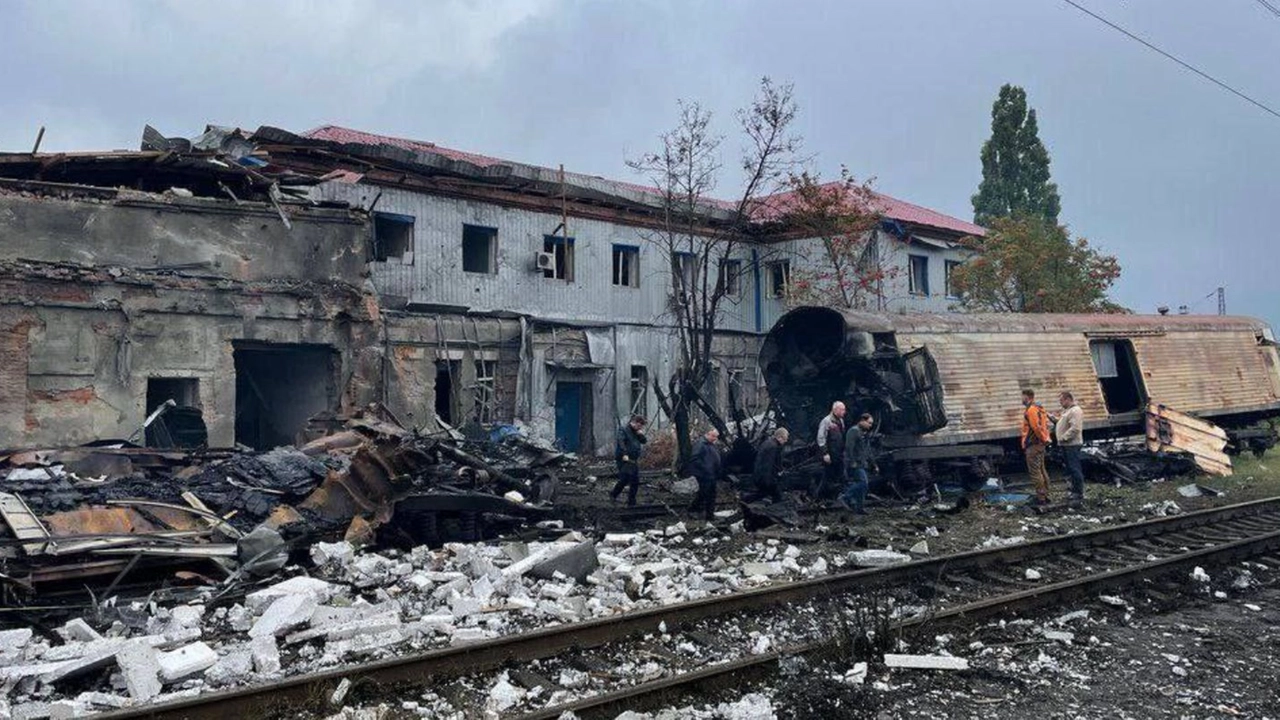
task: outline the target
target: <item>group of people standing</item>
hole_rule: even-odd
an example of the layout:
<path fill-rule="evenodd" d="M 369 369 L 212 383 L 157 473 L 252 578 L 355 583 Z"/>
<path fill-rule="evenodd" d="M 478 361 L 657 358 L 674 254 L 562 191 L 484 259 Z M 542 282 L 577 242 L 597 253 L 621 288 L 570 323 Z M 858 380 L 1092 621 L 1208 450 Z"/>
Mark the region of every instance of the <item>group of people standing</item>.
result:
<path fill-rule="evenodd" d="M 1020 439 L 1029 473 L 1035 489 L 1037 504 L 1046 505 L 1050 503 L 1049 478 L 1045 463 L 1046 451 L 1055 435 L 1070 482 L 1069 501 L 1072 506 L 1082 505 L 1084 498 L 1084 478 L 1081 460 L 1081 453 L 1083 446 L 1083 412 L 1070 391 L 1063 391 L 1058 395 L 1062 411 L 1054 416 L 1036 402 L 1034 389 L 1024 389 L 1022 393 L 1023 412 Z M 1049 429 L 1053 425 L 1052 437 Z"/>
<path fill-rule="evenodd" d="M 870 436 L 875 421 L 869 413 L 862 413 L 853 424 L 846 427 L 846 404 L 837 400 L 818 426 L 816 441 L 823 465 L 822 475 L 810 488 L 810 496 L 821 499 L 833 488 L 841 488 L 836 502 L 856 514 L 866 514 L 865 503 L 869 486 L 869 471 L 874 464 Z M 1070 391 L 1062 391 L 1059 396 L 1061 411 L 1052 415 L 1035 401 L 1035 390 L 1022 391 L 1023 408 L 1020 441 L 1039 504 L 1049 504 L 1049 478 L 1045 465 L 1046 450 L 1056 436 L 1070 480 L 1070 502 L 1076 506 L 1084 501 L 1084 478 L 1081 463 L 1083 440 L 1083 414 Z M 714 428 L 707 431 L 695 445 L 686 471 L 697 480 L 698 489 L 690 510 L 712 520 L 715 507 L 716 486 L 722 474 L 723 459 L 718 446 L 719 432 Z M 634 414 L 627 424 L 618 430 L 615 447 L 618 478 L 610 497 L 617 502 L 623 491 L 627 491 L 627 504 L 634 507 L 639 486 L 639 460 L 644 450 L 646 418 Z M 787 428 L 778 428 L 757 449 L 751 487 L 744 489 L 742 500 L 752 502 L 767 499 L 779 503 L 782 498 L 779 478 L 782 468 L 782 451 L 791 438 Z"/>

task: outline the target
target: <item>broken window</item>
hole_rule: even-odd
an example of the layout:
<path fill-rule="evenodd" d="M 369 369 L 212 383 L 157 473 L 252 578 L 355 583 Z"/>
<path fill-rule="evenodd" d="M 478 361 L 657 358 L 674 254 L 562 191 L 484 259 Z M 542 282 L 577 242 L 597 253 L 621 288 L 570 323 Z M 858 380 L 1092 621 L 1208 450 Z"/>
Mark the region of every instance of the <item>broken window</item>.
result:
<path fill-rule="evenodd" d="M 495 383 L 496 371 L 496 361 L 488 360 L 475 360 L 476 379 L 474 389 L 475 405 L 474 420 L 482 424 L 494 423 L 495 415 L 496 387 Z"/>
<path fill-rule="evenodd" d="M 543 270 L 544 277 L 572 282 L 574 278 L 574 238 L 567 238 L 558 236 L 548 235 L 544 237 L 543 251 L 553 255 L 555 259 L 554 268 Z"/>
<path fill-rule="evenodd" d="M 635 246 L 614 244 L 612 255 L 612 281 L 614 286 L 633 287 L 639 287 L 640 283 L 639 272 L 639 248 Z"/>
<path fill-rule="evenodd" d="M 769 263 L 768 268 L 768 297 L 781 299 L 789 296 L 790 278 L 790 260 L 783 260 Z"/>
<path fill-rule="evenodd" d="M 722 282 L 725 296 L 732 297 L 740 297 L 741 289 L 742 260 L 729 259 L 722 262 Z"/>
<path fill-rule="evenodd" d="M 407 265 L 413 262 L 412 244 L 414 224 L 414 216 L 374 212 L 374 230 L 372 260 L 381 262 L 398 261 Z"/>
<path fill-rule="evenodd" d="M 176 406 L 185 407 L 196 407 L 200 406 L 199 397 L 199 382 L 197 378 L 162 378 L 152 377 L 147 380 L 146 412 L 148 416 L 168 400 L 173 400 Z"/>
<path fill-rule="evenodd" d="M 928 271 L 928 256 L 910 254 L 909 257 L 909 293 L 915 295 L 921 295 L 925 296 L 929 295 Z"/>
<path fill-rule="evenodd" d="M 959 294 L 954 285 L 953 276 L 954 270 L 961 265 L 961 261 L 946 260 L 944 267 L 945 272 L 944 279 L 946 297 L 950 299 L 959 299 Z"/>
<path fill-rule="evenodd" d="M 1145 393 L 1136 356 L 1131 342 L 1127 340 L 1092 340 L 1089 344 L 1095 370 L 1108 412 L 1114 414 L 1136 411 L 1145 403 Z"/>
<path fill-rule="evenodd" d="M 695 254 L 688 252 L 678 252 L 673 255 L 675 277 L 673 281 L 673 289 L 680 293 L 688 293 L 694 289 L 697 274 L 698 260 Z"/>
<path fill-rule="evenodd" d="M 146 414 L 148 418 L 169 401 L 173 401 L 174 406 L 165 409 L 145 430 L 145 442 L 148 447 L 200 447 L 207 444 L 207 430 L 200 407 L 198 378 L 161 378 L 153 377 L 147 379 Z"/>
<path fill-rule="evenodd" d="M 631 365 L 630 385 L 631 397 L 630 413 L 642 415 L 648 418 L 647 399 L 648 375 L 647 367 L 643 365 Z"/>
<path fill-rule="evenodd" d="M 497 228 L 486 227 L 464 224 L 462 242 L 463 268 L 465 272 L 488 274 L 497 274 Z"/>

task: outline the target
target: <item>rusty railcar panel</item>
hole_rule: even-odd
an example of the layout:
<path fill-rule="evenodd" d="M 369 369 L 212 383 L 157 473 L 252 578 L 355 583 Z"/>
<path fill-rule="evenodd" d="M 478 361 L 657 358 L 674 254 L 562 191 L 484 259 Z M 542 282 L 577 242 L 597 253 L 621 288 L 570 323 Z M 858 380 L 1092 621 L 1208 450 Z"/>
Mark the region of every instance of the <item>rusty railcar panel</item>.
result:
<path fill-rule="evenodd" d="M 922 333 L 897 335 L 899 348 L 929 347 L 938 365 L 943 384 L 948 426 L 927 435 L 928 442 L 950 442 L 1014 436 L 1018 433 L 1021 419 L 1020 393 L 1023 388 L 1035 388 L 1039 400 L 1049 408 L 1055 408 L 1057 392 L 1071 390 L 1084 411 L 1086 422 L 1107 422 L 1108 414 L 1090 358 L 1087 339 L 1080 333 Z"/>
<path fill-rule="evenodd" d="M 1158 336 L 1133 338 L 1133 342 L 1149 398 L 1184 412 L 1203 414 L 1215 414 L 1225 409 L 1240 409 L 1270 405 L 1280 401 L 1277 385 L 1276 352 L 1274 347 L 1261 344 L 1253 331 L 1230 330 L 1226 331 L 1171 332 Z"/>
<path fill-rule="evenodd" d="M 759 360 L 771 393 L 791 425 L 808 433 L 833 400 L 840 399 L 886 419 L 885 435 L 897 435 L 899 444 L 930 445 L 1013 439 L 1020 432 L 1020 390 L 1033 387 L 1044 406 L 1056 409 L 1059 390 L 1071 390 L 1084 411 L 1087 431 L 1140 432 L 1148 400 L 1190 413 L 1244 423 L 1280 415 L 1280 360 L 1268 326 L 1256 319 L 1230 316 L 1047 315 L 879 315 L 820 308 L 798 308 L 782 318 L 765 339 Z M 895 375 L 895 363 L 918 348 L 927 348 L 937 367 L 947 425 L 937 430 L 909 422 L 918 416 L 918 387 L 909 373 Z"/>
<path fill-rule="evenodd" d="M 1146 434 L 1148 451 L 1157 452 L 1174 450 L 1190 453 L 1200 469 L 1209 474 L 1223 477 L 1232 475 L 1232 461 L 1224 451 L 1228 441 L 1227 434 L 1222 428 L 1159 403 L 1150 402 L 1146 411 Z"/>

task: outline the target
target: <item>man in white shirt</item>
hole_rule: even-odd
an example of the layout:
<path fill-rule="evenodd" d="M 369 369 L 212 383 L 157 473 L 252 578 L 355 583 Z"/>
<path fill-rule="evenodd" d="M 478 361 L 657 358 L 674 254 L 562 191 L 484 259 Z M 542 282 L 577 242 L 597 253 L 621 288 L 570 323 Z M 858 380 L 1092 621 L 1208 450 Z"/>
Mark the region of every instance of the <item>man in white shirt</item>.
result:
<path fill-rule="evenodd" d="M 1084 478 L 1081 463 L 1081 453 L 1083 442 L 1083 411 L 1075 401 L 1072 393 L 1064 390 L 1059 397 L 1062 410 L 1056 421 L 1055 432 L 1058 444 L 1062 451 L 1071 486 L 1070 501 L 1072 505 L 1081 505 L 1084 499 Z"/>

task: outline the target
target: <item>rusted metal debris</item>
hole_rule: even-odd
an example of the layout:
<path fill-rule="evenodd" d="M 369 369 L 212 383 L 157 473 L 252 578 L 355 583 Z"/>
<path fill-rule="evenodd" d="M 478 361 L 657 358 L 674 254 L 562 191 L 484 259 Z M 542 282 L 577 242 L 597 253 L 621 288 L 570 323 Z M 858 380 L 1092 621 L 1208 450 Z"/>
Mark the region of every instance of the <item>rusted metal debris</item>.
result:
<path fill-rule="evenodd" d="M 359 544 L 393 542 L 434 544 L 449 540 L 474 540 L 548 516 L 555 483 L 554 467 L 566 457 L 516 435 L 491 444 L 408 432 L 377 407 L 347 421 L 342 429 L 301 446 L 258 453 L 215 450 L 161 452 L 116 443 L 91 447 L 21 450 L 0 458 L 0 604 L 22 604 L 23 597 L 52 586 L 118 583 L 126 573 L 172 572 L 176 565 L 205 564 L 221 576 L 273 572 L 283 565 L 289 550 L 340 537 Z"/>

